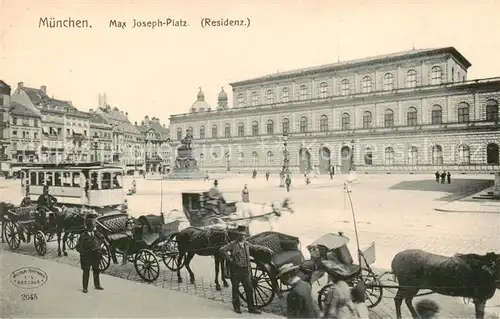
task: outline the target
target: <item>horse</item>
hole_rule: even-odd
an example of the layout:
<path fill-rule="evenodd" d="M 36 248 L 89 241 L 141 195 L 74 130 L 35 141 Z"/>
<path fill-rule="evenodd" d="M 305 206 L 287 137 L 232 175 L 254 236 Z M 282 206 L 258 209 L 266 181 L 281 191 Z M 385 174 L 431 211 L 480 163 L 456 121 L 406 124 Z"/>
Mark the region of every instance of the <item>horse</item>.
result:
<path fill-rule="evenodd" d="M 391 263 L 392 271 L 399 284 L 398 292 L 394 298 L 397 318 L 401 319 L 401 307 L 403 298 L 414 319 L 419 317 L 412 304 L 412 300 L 422 288 L 436 293 L 449 296 L 458 296 L 472 299 L 475 305 L 476 318 L 483 319 L 486 302 L 494 296 L 496 289 L 500 289 L 500 255 L 490 252 L 485 255 L 471 254 L 456 254 L 450 257 L 434 254 L 421 250 L 406 250 L 396 254 Z"/>
<path fill-rule="evenodd" d="M 80 209 L 76 207 L 70 207 L 62 206 L 61 208 L 57 207 L 53 209 L 51 221 L 55 226 L 57 238 L 58 248 L 58 256 L 61 257 L 61 238 L 62 240 L 62 253 L 66 256 L 68 255 L 66 251 L 66 242 L 72 230 L 80 230 L 85 228 L 85 221 L 88 214 L 95 211 L 88 209 Z M 64 236 L 61 235 L 64 231 Z"/>
<path fill-rule="evenodd" d="M 221 288 L 218 280 L 219 270 L 222 272 L 221 277 L 224 287 L 229 286 L 225 278 L 223 270 L 225 263 L 223 256 L 221 256 L 219 251 L 222 246 L 238 238 L 238 233 L 236 229 L 205 226 L 204 228 L 193 227 L 189 227 L 171 235 L 170 239 L 177 241 L 179 255 L 177 262 L 177 272 L 178 282 L 182 284 L 182 278 L 180 274 L 181 267 L 185 266 L 190 275 L 190 280 L 191 284 L 195 284 L 195 277 L 190 267 L 190 263 L 195 255 L 204 256 L 213 256 L 215 260 L 215 280 L 216 290 L 220 292 Z"/>
<path fill-rule="evenodd" d="M 239 217 L 234 217 L 230 216 L 222 219 L 223 220 L 235 222 L 247 221 L 249 225 L 253 221 L 268 222 L 272 231 L 273 227 L 273 221 L 279 219 L 282 215 L 282 211 L 287 211 L 293 214 L 294 212 L 291 206 L 291 200 L 287 198 L 281 203 L 281 207 L 278 207 L 277 203 L 273 203 L 270 205 L 253 203 L 239 202 L 236 203 L 236 209 L 238 213 Z M 264 211 L 267 206 L 271 211 L 266 212 Z"/>

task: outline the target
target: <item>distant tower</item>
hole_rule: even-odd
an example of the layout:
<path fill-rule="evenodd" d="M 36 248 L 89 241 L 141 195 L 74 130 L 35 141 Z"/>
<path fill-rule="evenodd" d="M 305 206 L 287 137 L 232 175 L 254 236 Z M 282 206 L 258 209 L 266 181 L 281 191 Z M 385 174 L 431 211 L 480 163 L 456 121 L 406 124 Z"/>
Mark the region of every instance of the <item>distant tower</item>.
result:
<path fill-rule="evenodd" d="M 99 98 L 98 103 L 99 103 L 99 107 L 106 107 L 107 105 L 107 98 L 106 93 L 101 94 L 103 95 L 99 94 Z"/>
<path fill-rule="evenodd" d="M 218 110 L 224 110 L 228 108 L 228 100 L 227 93 L 225 92 L 223 87 L 222 86 L 221 91 L 218 96 Z"/>

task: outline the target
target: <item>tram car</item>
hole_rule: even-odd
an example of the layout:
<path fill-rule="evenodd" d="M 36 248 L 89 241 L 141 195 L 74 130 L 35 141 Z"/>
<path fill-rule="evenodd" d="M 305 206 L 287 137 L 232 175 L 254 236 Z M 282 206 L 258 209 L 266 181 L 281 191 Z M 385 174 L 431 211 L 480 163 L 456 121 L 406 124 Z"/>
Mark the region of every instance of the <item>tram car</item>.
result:
<path fill-rule="evenodd" d="M 49 194 L 56 198 L 58 205 L 73 206 L 85 206 L 97 209 L 109 208 L 116 209 L 124 203 L 125 196 L 125 192 L 123 188 L 123 180 L 124 172 L 121 167 L 97 163 L 73 164 L 35 164 L 23 168 L 21 172 L 21 184 L 22 192 L 24 197 L 23 202 L 36 201 L 43 192 L 44 185 L 49 186 Z"/>

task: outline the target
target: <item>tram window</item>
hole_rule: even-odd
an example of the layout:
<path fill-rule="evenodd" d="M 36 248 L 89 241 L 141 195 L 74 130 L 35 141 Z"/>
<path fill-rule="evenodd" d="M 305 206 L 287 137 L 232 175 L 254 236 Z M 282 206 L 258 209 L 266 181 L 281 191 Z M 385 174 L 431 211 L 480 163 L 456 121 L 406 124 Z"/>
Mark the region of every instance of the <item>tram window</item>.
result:
<path fill-rule="evenodd" d="M 102 188 L 100 189 L 111 189 L 111 173 L 105 172 L 102 173 L 102 178 L 101 182 Z"/>
<path fill-rule="evenodd" d="M 113 173 L 113 189 L 121 189 L 122 187 L 122 174 L 117 172 L 118 173 Z"/>
<path fill-rule="evenodd" d="M 61 186 L 61 173 L 59 172 L 55 172 L 54 175 L 54 186 Z"/>
<path fill-rule="evenodd" d="M 31 172 L 30 175 L 30 184 L 33 185 L 38 185 L 37 182 L 37 173 L 35 172 Z"/>
<path fill-rule="evenodd" d="M 41 186 L 45 184 L 45 181 L 44 172 L 38 172 L 38 181 L 37 185 L 40 185 Z"/>
<path fill-rule="evenodd" d="M 45 184 L 48 186 L 53 186 L 53 173 L 46 173 L 45 176 Z"/>
<path fill-rule="evenodd" d="M 72 185 L 71 173 L 69 172 L 65 172 L 67 173 L 63 173 L 63 177 L 62 184 L 64 187 L 71 187 Z"/>
<path fill-rule="evenodd" d="M 98 174 L 97 172 L 93 172 L 91 175 L 91 190 L 95 190 L 99 189 L 98 180 Z"/>
<path fill-rule="evenodd" d="M 74 172 L 73 175 L 73 179 L 72 186 L 75 187 L 80 187 L 81 183 L 80 182 L 80 173 L 78 172 Z"/>

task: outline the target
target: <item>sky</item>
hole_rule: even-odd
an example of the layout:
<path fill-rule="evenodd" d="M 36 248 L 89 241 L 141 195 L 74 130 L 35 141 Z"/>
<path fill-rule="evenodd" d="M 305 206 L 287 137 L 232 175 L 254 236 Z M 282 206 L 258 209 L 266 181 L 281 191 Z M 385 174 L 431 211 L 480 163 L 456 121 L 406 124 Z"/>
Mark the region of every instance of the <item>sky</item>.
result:
<path fill-rule="evenodd" d="M 229 96 L 229 105 L 232 105 L 232 93 L 229 83 L 283 71 L 396 52 L 416 49 L 454 46 L 472 63 L 467 79 L 495 77 L 500 75 L 500 0 L 375 1 L 371 0 L 263 1 L 226 1 L 218 0 L 206 1 L 178 0 L 150 1 L 92 1 L 0 0 L 0 78 L 15 89 L 19 81 L 30 87 L 46 86 L 49 95 L 59 99 L 72 101 L 73 105 L 84 111 L 97 107 L 98 94 L 106 92 L 109 104 L 129 113 L 130 121 L 141 121 L 145 115 L 159 117 L 162 124 L 168 124 L 168 117 L 173 114 L 186 113 L 196 98 L 198 88 L 202 87 L 207 102 L 215 109 L 222 85 Z M 59 19 L 87 19 L 93 28 L 79 29 L 39 28 L 39 20 L 44 17 Z M 133 20 L 154 20 L 159 19 L 187 20 L 188 27 L 150 29 L 144 28 L 132 28 Z M 201 28 L 201 18 L 222 19 L 250 19 L 250 27 Z M 109 28 L 109 20 L 127 21 L 127 28 Z"/>

